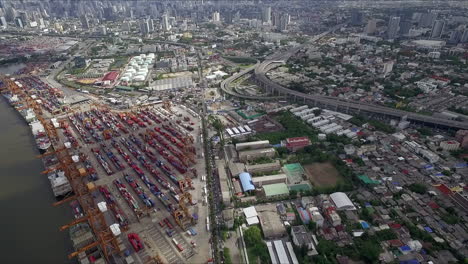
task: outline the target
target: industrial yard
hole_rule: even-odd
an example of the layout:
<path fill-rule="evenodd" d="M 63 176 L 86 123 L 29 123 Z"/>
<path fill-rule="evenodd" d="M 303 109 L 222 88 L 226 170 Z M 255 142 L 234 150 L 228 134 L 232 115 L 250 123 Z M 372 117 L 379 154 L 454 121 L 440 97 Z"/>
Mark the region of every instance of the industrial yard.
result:
<path fill-rule="evenodd" d="M 35 110 L 26 117 L 32 120 L 36 116 L 44 129 L 44 137 L 52 142 L 44 150 L 42 156 L 47 169 L 43 173 L 49 175 L 54 193 L 61 200 L 55 205 L 70 204 L 76 220 L 60 228 L 69 231 L 75 251 L 69 257 L 77 256 L 80 261 L 87 259 L 97 263 L 113 260 L 117 263 L 148 263 L 152 261 L 159 263 L 203 262 L 209 258 L 209 234 L 204 232 L 208 210 L 202 202 L 207 192 L 202 193 L 204 183 L 200 180 L 205 171 L 198 114 L 184 105 L 172 106 L 168 100 L 162 104 L 124 111 L 115 111 L 106 106 L 87 101 L 67 106 L 61 104 L 63 96 L 58 92 L 50 94 L 51 88 L 38 79 L 29 77 L 16 80 L 4 79 L 7 89 L 2 91 L 12 98 L 15 109 L 27 108 Z M 46 122 L 42 115 L 51 120 Z"/>

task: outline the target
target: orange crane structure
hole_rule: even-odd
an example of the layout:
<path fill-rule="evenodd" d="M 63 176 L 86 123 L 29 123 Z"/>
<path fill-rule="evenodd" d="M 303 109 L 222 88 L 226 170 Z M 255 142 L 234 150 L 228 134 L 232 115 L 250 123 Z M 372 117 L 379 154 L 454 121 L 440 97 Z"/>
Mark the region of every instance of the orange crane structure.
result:
<path fill-rule="evenodd" d="M 60 227 L 60 230 L 65 230 L 70 227 L 80 223 L 87 222 L 91 228 L 94 234 L 96 240 L 68 255 L 69 259 L 75 257 L 79 254 L 95 247 L 100 247 L 108 263 L 110 263 L 110 257 L 114 254 L 121 254 L 120 242 L 107 225 L 103 213 L 98 209 L 92 193 L 96 191 L 96 186 L 91 182 L 86 184 L 84 180 L 87 175 L 86 170 L 77 168 L 66 148 L 56 148 L 55 151 L 46 153 L 40 156 L 56 155 L 59 164 L 53 169 L 47 170 L 42 173 L 47 173 L 59 168 L 64 171 L 74 193 L 75 194 L 61 201 L 54 203 L 54 207 L 68 202 L 72 200 L 77 200 L 84 211 L 84 217 L 77 219 L 66 225 Z M 58 142 L 57 134 L 56 130 L 51 123 L 45 120 L 42 116 L 42 110 L 38 104 L 10 78 L 3 76 L 3 80 L 8 90 L 14 94 L 18 95 L 29 108 L 33 109 L 40 122 L 42 123 L 48 135 L 52 142 Z"/>
<path fill-rule="evenodd" d="M 184 193 L 180 194 L 179 207 L 175 210 L 172 213 L 176 223 L 184 230 L 186 230 L 187 229 L 189 225 L 193 224 L 194 218 L 193 220 L 193 216 L 190 213 L 186 205 L 186 203 L 192 204 L 193 203 L 191 194 L 188 192 L 182 192 Z"/>

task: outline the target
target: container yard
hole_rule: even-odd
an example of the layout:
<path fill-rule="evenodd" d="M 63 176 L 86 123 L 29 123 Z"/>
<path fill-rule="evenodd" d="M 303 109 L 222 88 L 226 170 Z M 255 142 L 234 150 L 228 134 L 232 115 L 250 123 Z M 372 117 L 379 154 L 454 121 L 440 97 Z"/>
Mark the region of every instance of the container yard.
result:
<path fill-rule="evenodd" d="M 69 205 L 75 219 L 59 228 L 63 231 L 68 230 L 75 251 L 70 253 L 69 258 L 77 258 L 79 263 L 188 263 L 199 253 L 199 249 L 189 236 L 197 236 L 197 243 L 204 246 L 204 257 L 208 251 L 209 234 L 199 234 L 196 230 L 204 230 L 204 223 L 198 223 L 198 217 L 207 217 L 207 208 L 201 204 L 201 185 L 197 175 L 204 175 L 204 163 L 201 153 L 200 129 L 197 114 L 185 106 L 171 106 L 169 101 L 160 106 L 156 106 L 118 111 L 97 103 L 82 104 L 72 109 L 63 105 L 63 94 L 34 77 L 26 77 L 17 80 L 5 78 L 1 81 L 2 93 L 18 111 L 27 110 L 28 120 L 40 127 L 39 132 L 33 134 L 38 138 L 46 138 L 50 144 L 45 148 L 38 143 L 46 169 L 42 174 L 50 179 L 51 191 L 58 199 L 54 206 Z"/>

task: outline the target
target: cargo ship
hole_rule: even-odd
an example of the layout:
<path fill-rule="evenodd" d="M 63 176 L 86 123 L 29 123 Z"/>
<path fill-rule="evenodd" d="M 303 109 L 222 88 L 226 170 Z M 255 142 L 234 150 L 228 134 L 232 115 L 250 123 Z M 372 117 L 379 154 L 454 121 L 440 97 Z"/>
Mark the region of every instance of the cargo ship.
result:
<path fill-rule="evenodd" d="M 33 135 L 35 139 L 37 148 L 38 148 L 40 153 L 42 154 L 46 152 L 51 147 L 51 143 L 50 140 L 46 134 L 43 125 L 38 121 L 36 121 L 29 124 Z"/>
<path fill-rule="evenodd" d="M 52 172 L 48 174 L 48 178 L 50 182 L 51 186 L 53 192 L 55 197 L 58 198 L 63 197 L 72 192 L 72 189 L 70 184 L 63 171 L 59 170 Z"/>

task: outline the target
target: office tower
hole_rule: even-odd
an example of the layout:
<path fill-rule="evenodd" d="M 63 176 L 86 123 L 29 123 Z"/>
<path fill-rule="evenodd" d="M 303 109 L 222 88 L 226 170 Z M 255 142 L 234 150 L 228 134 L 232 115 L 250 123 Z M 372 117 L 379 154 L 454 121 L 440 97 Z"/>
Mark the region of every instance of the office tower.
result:
<path fill-rule="evenodd" d="M 232 24 L 233 22 L 233 15 L 231 11 L 228 11 L 225 15 L 225 23 L 228 24 Z"/>
<path fill-rule="evenodd" d="M 443 32 L 445 25 L 445 21 L 443 20 L 436 20 L 432 28 L 431 34 L 431 38 L 440 38 Z"/>
<path fill-rule="evenodd" d="M 384 76 L 385 76 L 391 72 L 393 68 L 394 64 L 394 62 L 393 61 L 389 61 L 384 63 L 383 72 Z"/>
<path fill-rule="evenodd" d="M 3 28 L 7 28 L 7 22 L 5 17 L 3 16 L 1 16 L 0 19 L 0 24 Z"/>
<path fill-rule="evenodd" d="M 216 11 L 216 13 L 215 11 L 212 15 L 212 22 L 215 23 L 219 23 L 220 21 L 220 13 Z"/>
<path fill-rule="evenodd" d="M 351 13 L 351 24 L 355 26 L 358 26 L 362 24 L 363 16 L 364 15 L 360 12 L 356 10 L 353 10 Z"/>
<path fill-rule="evenodd" d="M 143 34 L 149 34 L 150 30 L 150 26 L 149 19 L 142 19 L 140 22 L 140 32 Z"/>
<path fill-rule="evenodd" d="M 409 32 L 412 26 L 412 22 L 408 21 L 402 21 L 400 24 L 399 34 L 402 35 L 407 35 Z"/>
<path fill-rule="evenodd" d="M 39 23 L 39 28 L 42 29 L 46 27 L 45 22 L 43 18 L 39 18 L 39 22 L 38 25 Z"/>
<path fill-rule="evenodd" d="M 154 32 L 155 30 L 154 24 L 154 20 L 152 19 L 148 19 L 149 32 Z"/>
<path fill-rule="evenodd" d="M 265 7 L 262 12 L 262 21 L 265 23 L 271 23 L 271 7 Z"/>
<path fill-rule="evenodd" d="M 90 27 L 89 20 L 87 16 L 86 15 L 82 15 L 80 18 L 81 24 L 83 29 L 89 29 Z"/>
<path fill-rule="evenodd" d="M 275 26 L 277 26 L 277 30 L 282 31 L 288 30 L 287 29 L 287 27 L 289 23 L 290 17 L 290 15 L 286 13 L 287 14 L 283 14 L 280 16 L 278 24 Z"/>
<path fill-rule="evenodd" d="M 28 24 L 29 20 L 28 14 L 26 12 L 22 11 L 23 12 L 19 12 L 19 16 L 21 19 L 24 26 Z"/>
<path fill-rule="evenodd" d="M 171 29 L 171 25 L 169 23 L 168 15 L 166 14 L 165 13 L 162 17 L 162 26 L 164 31 L 170 31 Z"/>
<path fill-rule="evenodd" d="M 18 18 L 14 18 L 16 19 L 14 20 L 17 27 L 21 28 L 25 28 L 24 27 L 23 23 L 20 17 L 16 17 Z"/>
<path fill-rule="evenodd" d="M 391 17 L 389 21 L 389 22 L 387 30 L 387 35 L 388 39 L 395 39 L 397 36 L 399 28 L 400 18 L 401 17 Z"/>
<path fill-rule="evenodd" d="M 15 20 L 16 16 L 16 11 L 13 7 L 9 7 L 6 9 L 5 16 L 6 20 L 9 21 L 13 22 Z"/>
<path fill-rule="evenodd" d="M 365 33 L 369 35 L 371 35 L 375 33 L 377 27 L 376 26 L 376 20 L 374 19 L 370 19 L 367 24 L 365 28 Z"/>
<path fill-rule="evenodd" d="M 122 25 L 122 30 L 125 31 L 130 32 L 131 30 L 131 22 L 129 21 L 124 21 Z"/>
<path fill-rule="evenodd" d="M 426 14 L 422 14 L 420 21 L 418 25 L 420 26 L 418 27 L 431 27 L 433 25 L 434 21 L 437 17 L 437 14 L 433 13 L 424 13 Z"/>
<path fill-rule="evenodd" d="M 468 42 L 468 28 L 466 29 L 465 29 L 462 36 L 460 41 L 463 43 L 464 43 Z"/>
<path fill-rule="evenodd" d="M 453 44 L 457 44 L 461 40 L 463 33 L 463 31 L 459 30 L 455 30 L 451 32 L 450 37 L 448 43 Z"/>
<path fill-rule="evenodd" d="M 103 36 L 107 35 L 107 29 L 105 25 L 102 25 L 100 29 L 101 31 L 101 35 L 105 35 Z"/>

